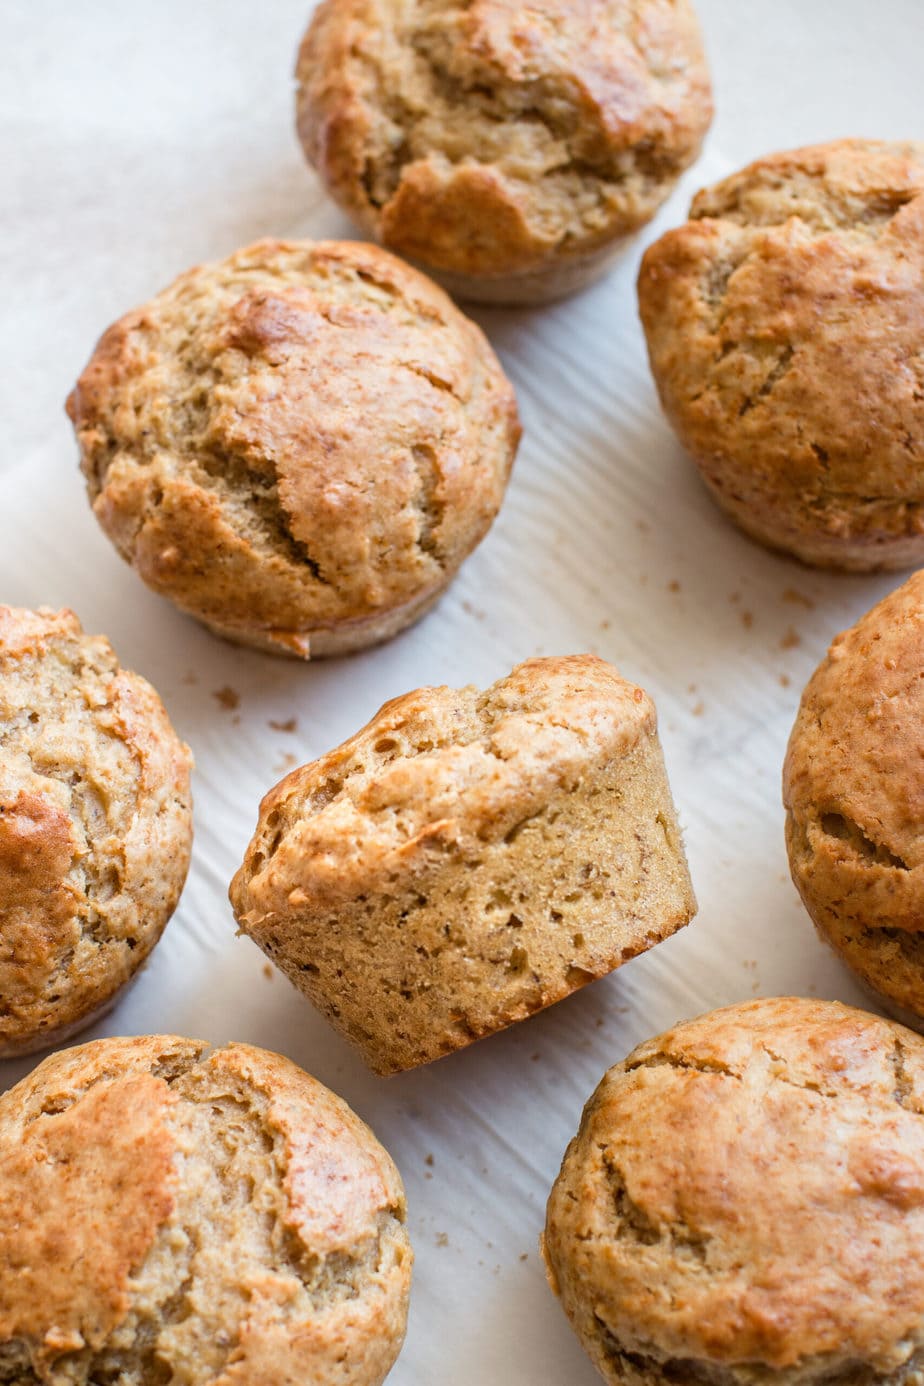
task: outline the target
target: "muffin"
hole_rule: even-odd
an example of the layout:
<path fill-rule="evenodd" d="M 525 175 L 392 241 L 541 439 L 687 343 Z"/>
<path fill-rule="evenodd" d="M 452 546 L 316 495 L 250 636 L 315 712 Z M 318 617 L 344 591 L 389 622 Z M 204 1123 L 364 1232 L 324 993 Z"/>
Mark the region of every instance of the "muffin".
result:
<path fill-rule="evenodd" d="M 787 848 L 793 880 L 819 932 L 880 998 L 902 1018 L 920 1027 L 924 1018 L 924 661 L 924 572 L 918 572 L 836 640 L 804 691 L 786 755 L 783 777 Z"/>
<path fill-rule="evenodd" d="M 697 154 L 712 117 L 710 81 L 695 13 L 689 0 L 542 0 L 525 7 L 502 0 L 448 3 L 444 0 L 325 0 L 316 10 L 297 59 L 297 125 L 303 148 L 335 200 L 364 230 L 400 254 L 423 264 L 455 294 L 489 302 L 538 304 L 571 292 L 600 274 L 624 237 L 649 220 Z"/>
<path fill-rule="evenodd" d="M 383 1075 L 427 1063 L 547 1007 L 670 935 L 691 920 L 695 905 L 649 698 L 599 658 L 585 657 L 530 659 L 488 689 L 423 688 L 387 703 L 364 729 L 328 755 L 289 774 L 263 799 L 257 829 L 229 892 L 239 925 L 363 1054 L 371 1069 Z"/>
<path fill-rule="evenodd" d="M 915 1386 L 924 1364 L 924 1041 L 902 1027 L 836 1003 L 786 998 L 742 1003 L 689 1021 L 640 1046 L 607 1073 L 587 1105 L 550 1196 L 543 1246 L 549 1280 L 583 1346 L 606 1381 L 623 1386 L 719 1381 L 726 1386 L 858 1382 Z"/>
<path fill-rule="evenodd" d="M 376 247 L 354 243 L 265 241 L 217 263 L 196 268 L 106 331 L 68 402 L 94 512 L 106 533 L 149 586 L 226 638 L 269 651 L 307 658 L 344 653 L 389 638 L 428 610 L 487 531 L 501 503 L 520 433 L 513 391 L 484 336 L 433 283 Z"/>
<path fill-rule="evenodd" d="M 177 738 L 158 695 L 142 677 L 123 669 L 106 638 L 86 635 L 72 611 L 30 610 L 0 606 L 0 1057 L 45 1048 L 89 1024 L 108 1007 L 146 959 L 175 908 L 187 874 L 192 836 L 189 749 Z"/>
<path fill-rule="evenodd" d="M 170 1036 L 102 1040 L 53 1055 L 0 1100 L 0 1371 L 7 1382 L 146 1385 L 179 1381 L 191 1386 L 254 1386 L 309 1381 L 317 1386 L 379 1386 L 399 1352 L 404 1333 L 411 1265 L 402 1184 L 390 1157 L 346 1104 L 286 1059 L 242 1044 L 209 1051 L 204 1043 Z"/>
<path fill-rule="evenodd" d="M 924 371 L 920 350 L 924 305 L 924 145 L 850 140 L 770 156 L 695 197 L 687 224 L 664 235 L 645 254 L 639 280 L 639 302 L 655 379 L 666 413 L 719 504 L 749 536 L 810 564 L 852 571 L 904 568 L 924 562 Z"/>

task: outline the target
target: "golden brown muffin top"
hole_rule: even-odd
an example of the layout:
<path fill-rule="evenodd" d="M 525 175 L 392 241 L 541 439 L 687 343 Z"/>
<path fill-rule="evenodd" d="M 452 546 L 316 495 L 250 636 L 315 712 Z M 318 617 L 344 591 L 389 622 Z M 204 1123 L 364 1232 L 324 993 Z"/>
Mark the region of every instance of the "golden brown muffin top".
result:
<path fill-rule="evenodd" d="M 901 1027 L 836 1003 L 784 998 L 735 1005 L 679 1025 L 637 1049 L 607 1074 L 589 1102 L 550 1199 L 544 1246 L 551 1280 L 604 1377 L 615 1382 L 630 1368 L 655 1381 L 680 1362 L 699 1380 L 764 1381 L 769 1370 L 805 1384 L 873 1371 L 896 1383 L 924 1352 L 924 1040 Z"/>
<path fill-rule="evenodd" d="M 196 1386 L 264 1386 L 287 1380 L 378 1386 L 402 1341 L 411 1260 L 400 1179 L 384 1149 L 343 1102 L 284 1058 L 240 1044 L 209 1052 L 202 1042 L 159 1036 L 102 1040 L 53 1055 L 0 1100 L 0 1356 L 27 1381 L 83 1383 L 111 1377 L 140 1386 L 175 1378 Z"/>
<path fill-rule="evenodd" d="M 655 708 L 644 691 L 624 681 L 610 665 L 593 655 L 529 659 L 486 690 L 425 687 L 387 702 L 367 726 L 332 752 L 286 776 L 262 801 L 258 830 L 230 890 L 237 915 L 261 918 L 294 905 L 324 909 L 373 889 L 388 889 L 388 880 L 439 865 L 446 851 L 470 851 L 475 844 L 501 841 L 541 810 L 555 791 L 578 782 L 587 769 L 624 754 L 655 727 Z"/>
<path fill-rule="evenodd" d="M 432 282 L 377 247 L 351 242 L 287 242 L 266 240 L 185 274 L 146 305 L 127 315 L 105 333 L 69 401 L 91 498 L 102 525 L 150 585 L 209 622 L 299 650 L 307 633 L 401 605 L 429 588 L 438 588 L 484 535 L 499 507 L 520 432 L 513 392 L 483 335 Z"/>
<path fill-rule="evenodd" d="M 665 407 L 694 456 L 720 465 L 730 459 L 802 515 L 802 526 L 850 535 L 874 524 L 901 532 L 918 523 L 924 496 L 924 368 L 919 350 L 924 308 L 924 144 L 847 140 L 769 156 L 696 196 L 687 224 L 667 233 L 646 252 L 639 279 L 640 303 L 653 369 Z"/>
<path fill-rule="evenodd" d="M 588 250 L 636 227 L 650 216 L 698 150 L 712 113 L 710 84 L 695 14 L 688 0 L 546 0 L 525 7 L 508 0 L 326 0 L 316 12 L 298 58 L 298 125 L 304 148 L 337 199 L 359 222 L 400 252 L 446 271 L 494 275 L 527 270 L 555 255 Z"/>
<path fill-rule="evenodd" d="M 121 668 L 107 639 L 85 635 L 73 612 L 0 607 L 0 1049 L 24 1048 L 92 1013 L 127 980 L 156 941 L 179 896 L 188 865 L 191 839 L 190 752 L 175 734 L 158 695 L 142 677 Z"/>
<path fill-rule="evenodd" d="M 833 906 L 840 901 L 846 915 L 860 883 L 847 877 L 863 875 L 862 923 L 920 931 L 924 926 L 924 839 L 921 832 L 924 810 L 924 572 L 918 572 L 836 639 L 803 693 L 784 765 L 784 797 L 799 863 L 806 852 L 810 856 L 811 892 Z"/>

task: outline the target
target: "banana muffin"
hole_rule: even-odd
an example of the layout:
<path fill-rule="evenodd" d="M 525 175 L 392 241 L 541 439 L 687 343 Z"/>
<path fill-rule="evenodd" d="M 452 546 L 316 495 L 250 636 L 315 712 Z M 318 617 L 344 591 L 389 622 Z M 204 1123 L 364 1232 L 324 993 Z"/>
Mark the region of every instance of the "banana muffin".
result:
<path fill-rule="evenodd" d="M 600 275 L 622 239 L 649 220 L 697 154 L 712 117 L 711 86 L 696 16 L 689 0 L 542 0 L 524 7 L 508 0 L 325 0 L 316 10 L 297 59 L 297 123 L 302 146 L 335 200 L 363 229 L 399 253 L 428 267 L 451 291 L 474 300 L 535 304 L 567 294 Z"/>
<path fill-rule="evenodd" d="M 0 1374 L 5 1382 L 79 1386 L 108 1382 L 139 1386 L 184 1382 L 187 1386 L 272 1386 L 300 1382 L 324 1386 L 380 1386 L 403 1341 L 411 1267 L 402 1184 L 392 1161 L 370 1131 L 341 1100 L 285 1058 L 240 1044 L 211 1051 L 201 1042 L 170 1036 L 102 1040 L 48 1057 L 29 1077 L 0 1097 Z"/>
<path fill-rule="evenodd" d="M 549 1200 L 543 1248 L 549 1280 L 582 1344 L 605 1381 L 622 1386 L 665 1386 L 682 1382 L 814 1386 L 833 1382 L 915 1386 L 924 1367 L 924 1041 L 902 1027 L 837 1003 L 787 998 L 738 1004 L 689 1021 L 642 1045 L 607 1073 L 585 1108 L 578 1134 L 569 1146 Z"/>
<path fill-rule="evenodd" d="M 463 560 L 485 535 L 502 501 L 520 433 L 513 391 L 483 334 L 426 278 L 375 246 L 343 242 L 289 242 L 265 240 L 218 262 L 193 269 L 106 332 L 68 401 L 94 512 L 106 533 L 148 585 L 225 637 L 257 648 L 306 658 L 348 652 L 390 637 L 422 615 L 438 598 Z"/>
<path fill-rule="evenodd" d="M 924 359 L 920 352 L 924 305 L 924 144 L 848 140 L 764 158 L 694 198 L 687 224 L 664 235 L 644 256 L 639 281 L 640 308 L 654 375 L 666 413 L 719 504 L 751 538 L 814 565 L 856 571 L 910 567 L 924 561 Z"/>
<path fill-rule="evenodd" d="M 805 689 L 789 743 L 783 776 L 787 847 L 793 880 L 820 934 L 897 1015 L 920 1028 L 924 1019 L 924 572 L 918 572 L 864 616 L 855 626 L 838 636 Z"/>
<path fill-rule="evenodd" d="M 387 703 L 364 729 L 334 751 L 285 777 L 261 804 L 257 830 L 230 889 L 239 925 L 360 1050 L 373 1071 L 385 1075 L 436 1059 L 550 1005 L 669 936 L 692 919 L 695 905 L 649 697 L 600 659 L 588 656 L 529 660 L 486 690 L 425 687 Z"/>
<path fill-rule="evenodd" d="M 190 752 L 175 734 L 156 691 L 141 677 L 121 668 L 107 639 L 84 634 L 73 612 L 0 607 L 0 1057 L 48 1047 L 90 1023 L 109 1006 L 146 959 L 175 908 L 187 874 L 191 848 Z"/>

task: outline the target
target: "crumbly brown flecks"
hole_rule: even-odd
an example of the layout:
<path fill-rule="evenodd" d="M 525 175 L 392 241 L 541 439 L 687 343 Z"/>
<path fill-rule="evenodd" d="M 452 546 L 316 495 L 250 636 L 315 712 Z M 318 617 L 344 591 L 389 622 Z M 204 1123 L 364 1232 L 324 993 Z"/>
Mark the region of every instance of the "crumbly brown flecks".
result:
<path fill-rule="evenodd" d="M 524 273 L 557 258 L 593 251 L 648 219 L 697 152 L 712 114 L 710 84 L 695 16 L 687 0 L 545 0 L 526 9 L 503 0 L 413 0 L 327 0 L 317 10 L 298 57 L 298 124 L 303 146 L 337 200 L 369 230 L 399 252 L 445 271 L 491 276 Z"/>
<path fill-rule="evenodd" d="M 157 1038 L 100 1042 L 55 1056 L 0 1100 L 0 1165 L 19 1171 L 4 1196 L 35 1212 L 28 1219 L 0 1218 L 0 1381 L 148 1386 L 179 1380 L 190 1386 L 265 1386 L 284 1380 L 310 1380 L 322 1386 L 379 1386 L 403 1339 L 410 1261 L 400 1180 L 386 1153 L 345 1105 L 287 1061 L 244 1046 L 230 1046 L 208 1056 L 196 1042 Z"/>
<path fill-rule="evenodd" d="M 122 669 L 106 639 L 84 635 L 73 613 L 0 607 L 0 1053 L 43 1046 L 92 1015 L 128 981 L 152 948 L 177 903 L 188 866 L 191 840 L 190 755 L 176 736 L 156 692 L 140 677 Z"/>
<path fill-rule="evenodd" d="M 921 729 L 924 713 L 924 573 L 917 573 L 836 640 L 804 691 L 785 760 L 783 786 L 790 865 L 797 887 L 817 927 L 872 987 L 924 1019 L 924 956 L 919 935 L 924 923 L 924 773 L 921 754 Z"/>
<path fill-rule="evenodd" d="M 549 1200 L 544 1246 L 549 1278 L 582 1342 L 606 1380 L 637 1386 L 696 1381 L 723 1386 L 761 1386 L 772 1381 L 909 1386 L 924 1359 L 924 1150 L 920 1125 L 924 1107 L 924 1041 L 902 1028 L 835 1003 L 782 999 L 737 1005 L 688 1022 L 642 1046 L 608 1073 L 589 1102 Z"/>
<path fill-rule="evenodd" d="M 364 730 L 322 759 L 291 773 L 262 802 L 258 828 L 230 891 L 240 925 L 361 1049 L 375 1071 L 386 1072 L 426 1062 L 547 1006 L 672 933 L 688 921 L 695 908 L 649 699 L 599 659 L 576 657 L 527 661 L 488 690 L 425 688 L 387 703 Z"/>
<path fill-rule="evenodd" d="M 690 222 L 662 237 L 644 257 L 638 293 L 653 372 L 667 413 L 718 500 L 751 536 L 812 563 L 857 570 L 909 567 L 924 557 L 924 363 L 919 346 L 924 297 L 924 145 L 853 140 L 794 151 L 762 160 L 694 198 Z"/>
<path fill-rule="evenodd" d="M 106 332 L 69 401 L 93 507 L 104 529 L 149 585 L 223 633 L 246 642 L 299 653 L 350 646 L 398 628 L 435 597 L 487 530 L 501 502 L 519 434 L 514 394 L 482 333 L 433 284 L 379 249 L 361 244 L 263 241 L 217 264 L 196 268 Z"/>

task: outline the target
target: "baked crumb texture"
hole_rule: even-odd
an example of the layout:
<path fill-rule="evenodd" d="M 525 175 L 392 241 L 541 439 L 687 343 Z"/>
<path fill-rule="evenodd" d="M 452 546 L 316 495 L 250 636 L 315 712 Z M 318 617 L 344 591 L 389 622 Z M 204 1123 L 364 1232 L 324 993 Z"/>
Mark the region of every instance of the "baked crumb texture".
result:
<path fill-rule="evenodd" d="M 793 879 L 818 930 L 859 975 L 902 1018 L 920 1027 L 924 1018 L 924 777 L 921 730 L 924 725 L 924 572 L 918 572 L 877 605 L 852 628 L 838 636 L 805 689 L 789 743 L 783 777 L 787 846 Z"/>
<path fill-rule="evenodd" d="M 600 659 L 587 656 L 529 660 L 489 689 L 423 688 L 387 703 L 359 734 L 318 761 L 292 772 L 263 800 L 254 837 L 230 890 L 238 924 L 360 1050 L 373 1070 L 383 1075 L 431 1061 L 541 1010 L 672 934 L 691 919 L 695 905 L 649 697 Z"/>
<path fill-rule="evenodd" d="M 735 1005 L 678 1026 L 638 1048 L 606 1075 L 587 1106 L 551 1193 L 543 1246 L 549 1280 L 578 1336 L 605 1380 L 617 1386 L 711 1385 L 916 1386 L 924 1369 L 924 1190 L 924 1041 L 902 1027 L 836 1003 L 784 998 Z"/>
<path fill-rule="evenodd" d="M 240 1044 L 210 1052 L 200 1042 L 161 1036 L 103 1040 L 56 1054 L 0 1099 L 0 1382 L 49 1386 L 167 1386 L 264 1386 L 308 1382 L 323 1386 L 379 1386 L 397 1355 L 404 1333 L 411 1264 L 402 1183 L 387 1153 L 344 1103 L 286 1059 Z"/>
<path fill-rule="evenodd" d="M 344 242 L 283 242 L 264 240 L 221 262 L 196 268 L 106 331 L 68 402 L 94 513 L 108 536 L 149 586 L 233 641 L 303 658 L 347 652 L 389 637 L 427 611 L 488 529 L 501 503 L 520 433 L 514 393 L 485 337 L 432 282 L 375 246 Z"/>
<path fill-rule="evenodd" d="M 652 367 L 664 408 L 719 504 L 751 537 L 811 564 L 854 571 L 907 568 L 924 561 L 924 362 L 920 329 L 924 319 L 924 144 L 849 140 L 773 155 L 696 196 L 687 224 L 664 235 L 644 256 L 639 281 L 640 306 Z"/>
<path fill-rule="evenodd" d="M 144 679 L 121 668 L 108 640 L 86 635 L 71 611 L 31 610 L 0 606 L 0 1056 L 47 1047 L 94 1020 L 145 961 L 177 904 L 189 864 L 192 833 L 189 750 L 175 735 L 159 697 Z"/>
<path fill-rule="evenodd" d="M 505 0 L 410 0 L 327 0 L 317 8 L 297 63 L 297 124 L 303 148 L 335 199 L 369 234 L 436 273 L 449 288 L 469 297 L 510 302 L 537 302 L 569 292 L 600 272 L 615 243 L 649 219 L 698 152 L 712 115 L 711 87 L 695 13 L 687 0 L 543 0 L 525 7 Z"/>

